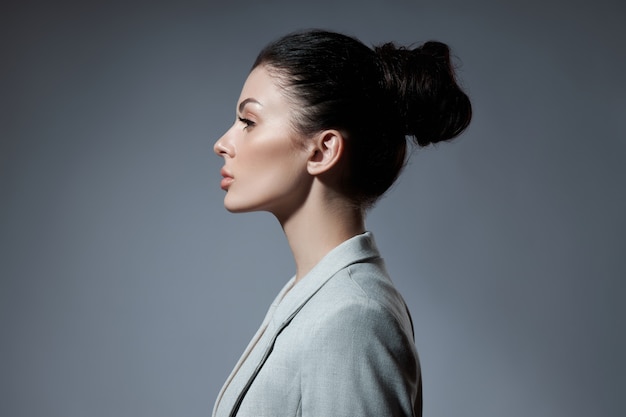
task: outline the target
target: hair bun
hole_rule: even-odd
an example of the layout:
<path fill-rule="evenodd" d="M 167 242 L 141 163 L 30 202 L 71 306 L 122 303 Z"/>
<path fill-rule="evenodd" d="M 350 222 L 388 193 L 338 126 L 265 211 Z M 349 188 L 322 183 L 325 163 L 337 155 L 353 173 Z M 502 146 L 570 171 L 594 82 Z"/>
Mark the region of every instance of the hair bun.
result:
<path fill-rule="evenodd" d="M 450 57 L 450 51 L 445 43 L 430 41 L 414 49 L 399 47 L 392 43 L 387 43 L 374 48 L 382 75 L 382 87 L 389 102 L 399 118 L 400 125 L 405 135 L 412 136 L 420 146 L 451 139 L 460 134 L 470 123 L 472 112 L 470 100 L 457 84 Z"/>

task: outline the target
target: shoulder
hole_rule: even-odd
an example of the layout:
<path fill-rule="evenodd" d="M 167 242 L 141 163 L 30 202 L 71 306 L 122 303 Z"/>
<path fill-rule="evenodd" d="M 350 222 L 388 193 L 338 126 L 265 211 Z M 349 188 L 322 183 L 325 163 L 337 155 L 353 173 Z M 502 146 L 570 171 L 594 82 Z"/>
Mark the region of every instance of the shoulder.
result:
<path fill-rule="evenodd" d="M 339 308 L 344 313 L 351 311 L 368 316 L 370 320 L 389 320 L 393 319 L 403 326 L 410 325 L 409 313 L 403 298 L 394 285 L 386 270 L 382 258 L 376 258 L 365 262 L 353 264 L 339 271 L 320 291 L 319 301 L 333 304 L 335 308 L 330 307 L 328 311 L 332 312 Z"/>
<path fill-rule="evenodd" d="M 302 336 L 316 340 L 331 338 L 341 334 L 353 334 L 356 338 L 364 337 L 394 340 L 402 339 L 402 343 L 412 342 L 413 334 L 410 316 L 404 300 L 391 281 L 385 269 L 381 257 L 365 262 L 353 264 L 337 272 L 306 304 L 295 319 L 306 327 Z"/>
<path fill-rule="evenodd" d="M 377 266 L 355 264 L 339 271 L 306 305 L 296 319 L 303 319 L 294 329 L 298 334 L 301 350 L 299 354 L 302 390 L 307 393 L 302 402 L 303 412 L 308 409 L 310 415 L 413 415 L 419 383 L 419 363 L 415 349 L 409 315 L 403 301 L 387 277 Z"/>

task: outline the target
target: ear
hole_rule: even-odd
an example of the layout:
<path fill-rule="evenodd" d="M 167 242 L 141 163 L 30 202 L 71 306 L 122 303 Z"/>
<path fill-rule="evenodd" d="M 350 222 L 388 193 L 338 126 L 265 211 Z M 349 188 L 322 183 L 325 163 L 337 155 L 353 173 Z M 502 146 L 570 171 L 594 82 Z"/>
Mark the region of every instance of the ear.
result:
<path fill-rule="evenodd" d="M 316 135 L 312 141 L 313 144 L 307 165 L 307 169 L 310 174 L 315 176 L 325 173 L 338 164 L 343 156 L 345 148 L 345 139 L 339 131 L 335 130 L 326 130 Z"/>

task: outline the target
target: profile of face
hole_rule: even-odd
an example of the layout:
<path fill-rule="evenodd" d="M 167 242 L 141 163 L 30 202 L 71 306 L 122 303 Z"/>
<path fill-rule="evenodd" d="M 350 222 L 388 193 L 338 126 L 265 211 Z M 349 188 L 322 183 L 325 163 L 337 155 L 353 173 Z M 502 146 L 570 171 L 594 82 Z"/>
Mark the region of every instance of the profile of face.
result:
<path fill-rule="evenodd" d="M 232 126 L 214 145 L 214 152 L 224 159 L 221 186 L 226 192 L 224 204 L 229 212 L 269 211 L 279 218 L 289 216 L 303 203 L 314 178 L 307 172 L 307 163 L 309 152 L 303 144 L 303 140 L 293 129 L 291 122 L 295 109 L 281 90 L 274 77 L 265 67 L 259 66 L 252 70 L 243 87 L 237 106 L 237 118 Z"/>

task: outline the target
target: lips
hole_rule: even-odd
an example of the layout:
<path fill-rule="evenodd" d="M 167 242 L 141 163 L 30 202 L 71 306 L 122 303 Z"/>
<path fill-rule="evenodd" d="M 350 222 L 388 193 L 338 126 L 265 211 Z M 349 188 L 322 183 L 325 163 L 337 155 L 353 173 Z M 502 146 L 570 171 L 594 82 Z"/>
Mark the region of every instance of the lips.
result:
<path fill-rule="evenodd" d="M 220 185 L 223 190 L 228 190 L 228 189 L 234 180 L 234 179 L 230 173 L 224 168 L 222 168 L 220 173 L 223 178 L 221 181 Z"/>

